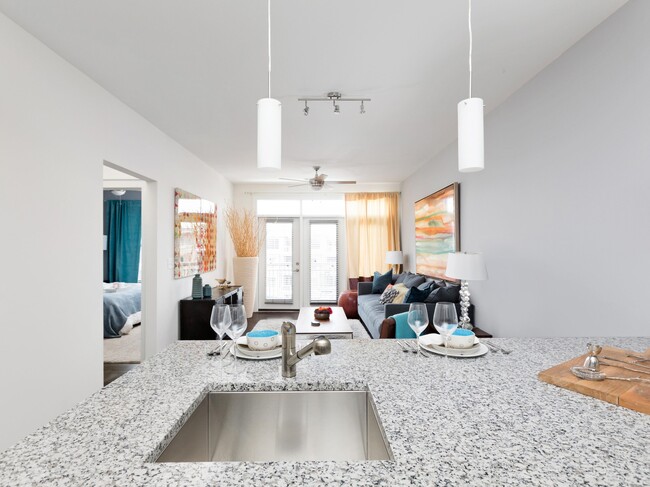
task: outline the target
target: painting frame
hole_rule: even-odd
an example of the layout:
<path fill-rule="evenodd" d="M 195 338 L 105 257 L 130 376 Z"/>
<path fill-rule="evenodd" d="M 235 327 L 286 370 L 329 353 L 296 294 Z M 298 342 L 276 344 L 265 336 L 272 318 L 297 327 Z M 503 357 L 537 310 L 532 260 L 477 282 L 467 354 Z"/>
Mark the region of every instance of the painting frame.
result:
<path fill-rule="evenodd" d="M 202 198 L 179 188 L 174 188 L 174 279 L 181 279 L 197 274 L 214 271 L 217 267 L 217 205 L 211 201 Z"/>
<path fill-rule="evenodd" d="M 460 251 L 460 186 L 459 182 L 455 182 L 419 200 L 414 203 L 415 229 L 415 247 L 416 273 L 444 280 L 453 281 L 445 275 L 447 254 Z"/>

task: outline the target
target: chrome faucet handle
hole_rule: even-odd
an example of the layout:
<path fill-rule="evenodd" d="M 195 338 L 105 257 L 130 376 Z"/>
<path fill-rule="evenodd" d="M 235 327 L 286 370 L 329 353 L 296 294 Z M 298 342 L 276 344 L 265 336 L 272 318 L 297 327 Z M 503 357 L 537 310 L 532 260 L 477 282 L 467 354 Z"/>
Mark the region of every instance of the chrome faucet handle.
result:
<path fill-rule="evenodd" d="M 331 351 L 331 342 L 324 336 L 319 336 L 306 346 L 300 350 L 296 352 L 296 328 L 294 324 L 290 322 L 284 322 L 281 327 L 282 341 L 282 376 L 286 378 L 291 378 L 296 376 L 296 364 L 301 360 L 310 354 L 319 355 L 329 354 Z"/>

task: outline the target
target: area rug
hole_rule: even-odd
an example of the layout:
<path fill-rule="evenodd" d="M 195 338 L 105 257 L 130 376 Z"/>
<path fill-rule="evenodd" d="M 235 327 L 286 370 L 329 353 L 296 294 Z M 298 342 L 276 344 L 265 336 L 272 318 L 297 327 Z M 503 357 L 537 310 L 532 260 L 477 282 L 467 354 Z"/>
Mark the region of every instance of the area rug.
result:
<path fill-rule="evenodd" d="M 355 319 L 350 319 L 348 322 L 353 332 L 353 339 L 370 339 L 370 336 L 363 325 L 360 321 Z M 262 319 L 255 325 L 255 329 L 258 330 L 270 329 L 279 331 L 282 324 L 284 320 L 278 319 Z"/>
<path fill-rule="evenodd" d="M 129 334 L 123 335 L 119 338 L 104 339 L 104 363 L 139 363 L 141 360 L 141 332 L 142 326 L 135 326 Z"/>

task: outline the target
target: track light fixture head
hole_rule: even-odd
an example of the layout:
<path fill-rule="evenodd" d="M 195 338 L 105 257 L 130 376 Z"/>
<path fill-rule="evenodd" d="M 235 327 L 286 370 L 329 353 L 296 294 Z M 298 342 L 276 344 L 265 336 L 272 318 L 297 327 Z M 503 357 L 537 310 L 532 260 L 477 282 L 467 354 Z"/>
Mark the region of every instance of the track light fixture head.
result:
<path fill-rule="evenodd" d="M 328 93 L 324 96 L 318 97 L 304 97 L 298 98 L 298 101 L 302 101 L 306 104 L 302 111 L 306 117 L 309 113 L 308 102 L 332 102 L 334 114 L 340 114 L 340 102 L 360 102 L 360 114 L 366 114 L 364 102 L 368 102 L 372 99 L 363 97 L 345 97 L 339 92 L 334 91 Z"/>

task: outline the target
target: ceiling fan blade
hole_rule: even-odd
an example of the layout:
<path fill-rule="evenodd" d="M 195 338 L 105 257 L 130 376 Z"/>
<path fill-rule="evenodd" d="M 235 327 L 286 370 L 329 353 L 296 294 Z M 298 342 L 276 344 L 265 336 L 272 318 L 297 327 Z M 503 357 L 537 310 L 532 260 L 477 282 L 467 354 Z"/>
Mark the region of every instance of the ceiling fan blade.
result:
<path fill-rule="evenodd" d="M 308 183 L 304 183 L 302 184 L 290 185 L 287 187 L 294 187 L 305 186 L 309 186 L 309 184 Z"/>
<path fill-rule="evenodd" d="M 325 180 L 328 176 L 327 174 L 320 174 L 319 176 L 321 180 Z"/>
<path fill-rule="evenodd" d="M 328 184 L 355 184 L 358 182 L 354 181 L 328 181 Z"/>
<path fill-rule="evenodd" d="M 285 178 L 281 178 L 283 177 L 277 179 L 288 181 L 294 181 L 307 183 L 305 182 L 309 181 L 305 179 L 301 179 Z"/>

